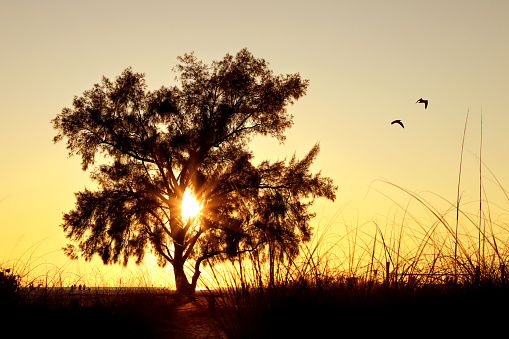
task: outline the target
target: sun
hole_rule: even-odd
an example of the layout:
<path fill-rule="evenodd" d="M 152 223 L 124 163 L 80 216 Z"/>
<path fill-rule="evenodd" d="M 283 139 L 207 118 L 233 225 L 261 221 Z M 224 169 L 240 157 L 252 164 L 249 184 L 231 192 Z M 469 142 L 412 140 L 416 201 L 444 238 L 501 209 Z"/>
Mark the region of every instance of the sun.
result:
<path fill-rule="evenodd" d="M 193 218 L 197 216 L 199 214 L 201 207 L 200 205 L 190 191 L 186 190 L 183 196 L 181 212 L 184 219 Z"/>

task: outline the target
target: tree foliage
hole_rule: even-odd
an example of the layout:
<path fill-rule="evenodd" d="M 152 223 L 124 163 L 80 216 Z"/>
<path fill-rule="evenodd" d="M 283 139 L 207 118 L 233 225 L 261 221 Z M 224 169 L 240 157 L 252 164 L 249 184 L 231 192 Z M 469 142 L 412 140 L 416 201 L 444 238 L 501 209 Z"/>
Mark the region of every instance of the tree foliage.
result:
<path fill-rule="evenodd" d="M 139 263 L 148 249 L 154 250 L 161 264 L 172 263 L 178 291 L 195 290 L 200 264 L 207 259 L 223 260 L 244 251 L 251 251 L 277 242 L 290 257 L 298 252 L 298 244 L 309 239 L 311 232 L 309 221 L 313 216 L 309 209 L 315 197 L 335 198 L 336 188 L 330 179 L 310 172 L 310 166 L 320 150 L 316 144 L 301 161 L 293 157 L 290 161 L 264 162 L 256 166 L 252 163 L 253 155 L 248 146 L 253 136 L 258 135 L 274 137 L 282 143 L 285 139 L 284 133 L 293 123 L 287 107 L 306 93 L 308 81 L 302 80 L 299 74 L 274 75 L 265 60 L 256 58 L 245 48 L 235 56 L 227 55 L 222 60 L 206 65 L 190 53 L 178 58 L 176 69 L 178 84 L 148 92 L 143 74 L 135 73 L 128 67 L 114 82 L 106 78 L 79 97 L 75 97 L 71 108 L 65 108 L 51 121 L 58 132 L 53 141 L 66 140 L 69 155 L 81 157 L 82 170 L 89 170 L 99 189 L 78 191 L 74 209 L 64 215 L 62 227 L 71 243 L 64 249 L 69 256 L 83 255 L 87 260 L 98 254 L 105 263 L 126 263 L 132 256 Z M 189 189 L 203 207 L 199 217 L 185 220 L 181 215 L 182 196 Z M 194 261 L 194 274 L 189 282 L 184 272 L 184 262 Z"/>

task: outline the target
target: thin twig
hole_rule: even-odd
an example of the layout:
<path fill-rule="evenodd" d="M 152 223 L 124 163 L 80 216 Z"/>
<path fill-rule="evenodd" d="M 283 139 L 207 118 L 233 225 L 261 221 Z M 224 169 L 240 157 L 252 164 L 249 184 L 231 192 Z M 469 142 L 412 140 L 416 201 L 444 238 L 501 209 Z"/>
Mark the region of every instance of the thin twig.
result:
<path fill-rule="evenodd" d="M 462 166 L 462 161 L 464 145 L 466 130 L 468 119 L 469 110 L 467 110 L 467 114 L 464 129 L 462 140 L 461 154 L 460 157 L 459 171 L 458 182 L 457 193 L 456 216 L 455 242 L 454 266 L 455 281 L 457 281 L 457 256 L 458 238 L 459 216 L 460 193 L 461 174 Z"/>

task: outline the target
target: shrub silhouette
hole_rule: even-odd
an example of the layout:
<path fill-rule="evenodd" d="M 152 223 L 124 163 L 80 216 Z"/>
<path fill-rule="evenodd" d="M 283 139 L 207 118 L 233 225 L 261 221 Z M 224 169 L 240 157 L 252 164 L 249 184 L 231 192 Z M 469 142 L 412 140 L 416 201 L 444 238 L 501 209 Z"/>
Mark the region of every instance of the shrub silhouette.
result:
<path fill-rule="evenodd" d="M 14 274 L 11 269 L 2 269 L 0 272 L 0 307 L 6 309 L 14 306 L 19 303 L 20 299 L 20 277 Z"/>

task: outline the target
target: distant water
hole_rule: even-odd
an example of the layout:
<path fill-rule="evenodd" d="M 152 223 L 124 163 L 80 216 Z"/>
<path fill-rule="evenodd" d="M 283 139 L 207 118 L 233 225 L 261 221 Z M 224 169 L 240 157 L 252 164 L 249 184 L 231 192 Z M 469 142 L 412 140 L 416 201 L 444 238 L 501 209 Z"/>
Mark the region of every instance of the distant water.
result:
<path fill-rule="evenodd" d="M 40 292 L 46 291 L 51 292 L 69 293 L 84 294 L 108 294 L 131 293 L 139 293 L 162 294 L 169 294 L 176 293 L 176 290 L 171 288 L 165 287 L 104 287 L 90 286 L 92 287 L 84 286 L 78 286 L 74 287 L 36 287 L 34 291 L 40 290 Z M 198 292 L 202 290 L 198 288 L 196 291 Z"/>
<path fill-rule="evenodd" d="M 81 294 L 90 293 L 92 294 L 97 293 L 105 294 L 132 293 L 152 293 L 156 294 L 169 293 L 173 293 L 177 292 L 173 289 L 165 287 L 104 287 L 90 286 L 92 287 L 84 286 L 79 286 L 75 287 L 35 287 L 34 289 L 36 290 L 52 292 L 71 293 L 83 293 Z"/>

